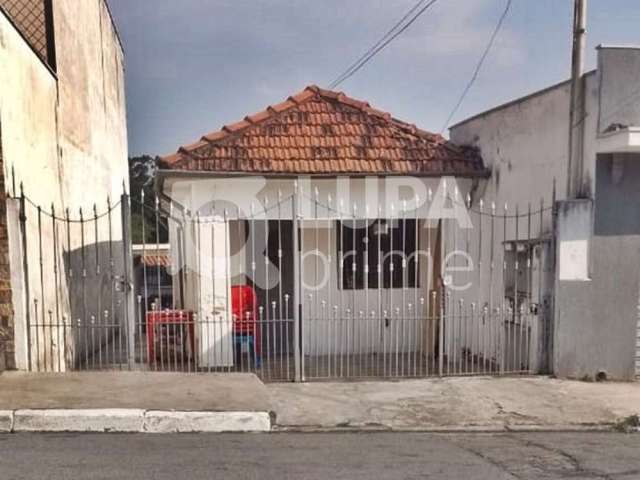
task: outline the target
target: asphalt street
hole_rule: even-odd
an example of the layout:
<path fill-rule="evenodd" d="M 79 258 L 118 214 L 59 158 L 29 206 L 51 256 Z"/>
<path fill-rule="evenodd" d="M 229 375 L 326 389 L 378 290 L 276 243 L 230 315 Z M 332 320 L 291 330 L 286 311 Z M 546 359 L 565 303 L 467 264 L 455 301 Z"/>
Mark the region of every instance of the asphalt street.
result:
<path fill-rule="evenodd" d="M 174 435 L 128 434 L 13 434 L 0 436 L 0 479 L 178 479 L 333 479 L 537 479 L 594 479 L 623 480 L 640 479 L 640 434 L 602 433 L 439 434 L 411 433 L 274 433 L 270 434 L 178 434 Z"/>

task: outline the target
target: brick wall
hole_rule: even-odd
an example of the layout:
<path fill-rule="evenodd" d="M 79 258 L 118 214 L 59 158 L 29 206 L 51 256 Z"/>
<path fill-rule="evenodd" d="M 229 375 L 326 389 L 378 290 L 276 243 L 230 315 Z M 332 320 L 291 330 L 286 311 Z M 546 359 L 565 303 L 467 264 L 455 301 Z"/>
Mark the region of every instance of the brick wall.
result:
<path fill-rule="evenodd" d="M 9 253 L 7 221 L 6 194 L 4 176 L 4 165 L 2 151 L 1 124 L 0 127 L 0 370 L 15 368 L 14 345 L 14 331 L 9 262 Z"/>

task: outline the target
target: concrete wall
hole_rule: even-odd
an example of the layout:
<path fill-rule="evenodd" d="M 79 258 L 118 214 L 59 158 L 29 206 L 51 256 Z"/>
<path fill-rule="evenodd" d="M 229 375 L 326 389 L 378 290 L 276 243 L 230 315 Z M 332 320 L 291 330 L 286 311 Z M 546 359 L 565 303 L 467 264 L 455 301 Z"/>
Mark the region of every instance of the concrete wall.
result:
<path fill-rule="evenodd" d="M 107 196 L 115 203 L 122 192 L 122 182 L 128 183 L 127 138 L 124 87 L 124 55 L 105 1 L 85 2 L 58 0 L 53 3 L 53 12 L 57 68 L 54 73 L 31 49 L 5 16 L 0 14 L 0 112 L 0 123 L 3 127 L 4 174 L 7 186 L 12 193 L 13 185 L 24 184 L 24 191 L 31 201 L 49 213 L 52 205 L 60 216 L 67 208 L 73 218 L 77 218 L 82 207 L 85 217 L 92 216 L 94 203 L 100 213 L 106 211 Z M 30 285 L 40 285 L 40 272 L 38 268 L 40 231 L 43 245 L 44 289 L 38 292 L 32 288 L 31 301 L 38 300 L 43 312 L 54 309 L 56 302 L 62 302 L 62 312 L 71 317 L 66 277 L 56 285 L 53 266 L 56 260 L 62 271 L 79 270 L 81 233 L 77 227 L 71 231 L 71 243 L 54 252 L 54 227 L 46 219 L 39 229 L 36 208 L 27 206 L 27 229 Z M 109 283 L 104 268 L 100 274 L 90 273 L 86 284 L 102 286 Z M 116 210 L 111 230 L 112 240 L 117 243 L 122 237 L 119 214 Z M 104 251 L 108 230 L 107 221 L 99 224 L 98 239 Z M 88 230 L 84 245 L 91 245 L 96 242 L 94 230 Z M 58 341 L 52 341 L 54 356 L 59 355 L 62 348 Z M 26 358 L 16 358 L 17 368 L 26 368 Z M 97 297 L 108 286 L 91 289 Z M 88 298 L 91 305 L 97 305 L 96 298 Z M 58 241 L 61 246 L 61 234 L 58 230 Z M 12 264 L 12 270 L 22 268 Z"/>
<path fill-rule="evenodd" d="M 613 126 L 640 126 L 640 85 L 638 81 L 640 77 L 640 49 L 627 47 L 611 47 L 601 46 L 598 52 L 598 74 L 600 78 L 600 103 L 598 123 L 598 132 L 602 133 Z"/>
<path fill-rule="evenodd" d="M 584 203 L 562 203 L 559 232 L 568 235 L 558 251 L 562 256 L 561 263 L 569 268 L 555 271 L 564 278 L 555 290 L 557 328 L 553 340 L 555 350 L 552 356 L 555 372 L 564 376 L 579 377 L 585 375 L 593 376 L 599 369 L 608 370 L 610 377 L 629 378 L 629 364 L 634 359 L 629 347 L 617 348 L 631 333 L 629 314 L 637 308 L 637 284 L 631 273 L 623 274 L 627 282 L 622 289 L 613 279 L 623 263 L 634 268 L 638 257 L 634 250 L 633 229 L 626 221 L 612 213 L 631 204 L 619 196 L 619 203 L 606 200 L 624 193 L 611 191 L 618 187 L 605 188 L 608 178 L 598 159 L 599 136 L 610 124 L 638 125 L 640 118 L 640 95 L 637 81 L 640 70 L 640 50 L 633 48 L 599 47 L 598 71 L 586 74 L 585 106 L 586 115 L 581 123 L 584 134 L 582 149 L 584 158 L 583 192 L 595 201 L 596 222 L 585 225 Z M 566 198 L 569 103 L 569 82 L 564 82 L 466 120 L 451 128 L 451 138 L 455 143 L 477 146 L 493 176 L 477 190 L 487 200 L 501 204 L 537 205 L 541 196 L 550 206 L 552 186 L 555 180 L 558 201 Z M 552 216 L 548 214 L 541 228 L 534 227 L 534 236 L 550 236 L 553 230 Z M 632 180 L 635 170 L 625 169 L 624 182 L 638 182 L 638 177 Z M 598 232 L 605 224 L 611 233 L 607 235 Z M 614 319 L 607 317 L 607 312 L 620 312 Z M 573 232 L 580 238 L 569 238 Z"/>
<path fill-rule="evenodd" d="M 559 376 L 578 378 L 587 377 L 593 379 L 602 370 L 609 379 L 632 380 L 635 374 L 635 345 L 637 322 L 638 293 L 640 285 L 640 188 L 640 156 L 628 154 L 619 156 L 616 161 L 622 162 L 622 177 L 613 176 L 613 155 L 601 155 L 597 161 L 597 179 L 593 218 L 593 233 L 589 245 L 590 278 L 584 281 L 558 281 L 556 297 L 556 319 L 554 369 Z M 561 205 L 559 212 L 558 228 L 573 222 L 575 216 L 584 216 L 579 212 L 587 201 Z"/>

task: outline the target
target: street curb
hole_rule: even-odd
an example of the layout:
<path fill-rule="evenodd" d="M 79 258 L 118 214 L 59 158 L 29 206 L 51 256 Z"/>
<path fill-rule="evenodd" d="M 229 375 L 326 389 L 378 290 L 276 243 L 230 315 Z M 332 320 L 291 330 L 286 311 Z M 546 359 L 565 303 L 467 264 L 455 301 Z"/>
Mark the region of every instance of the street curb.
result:
<path fill-rule="evenodd" d="M 36 410 L 26 409 L 14 411 L 13 432 L 138 432 L 142 430 L 144 414 L 144 410 L 138 409 L 52 409 Z"/>
<path fill-rule="evenodd" d="M 14 412 L 11 410 L 0 410 L 0 433 L 10 433 L 13 428 Z"/>
<path fill-rule="evenodd" d="M 270 412 L 167 411 L 136 409 L 19 409 L 17 410 L 0 410 L 0 433 L 43 432 L 111 432 L 134 433 L 221 432 L 271 432 L 272 423 Z"/>
<path fill-rule="evenodd" d="M 434 433 L 438 434 L 459 433 L 531 433 L 542 432 L 553 433 L 608 432 L 615 431 L 615 424 L 609 424 L 545 425 L 473 425 L 461 426 L 457 425 L 449 426 L 399 427 L 391 427 L 379 425 L 371 426 L 367 425 L 341 426 L 288 426 L 274 425 L 272 433 L 392 433 Z"/>
<path fill-rule="evenodd" d="M 269 432 L 271 428 L 271 420 L 268 412 L 214 412 L 164 411 L 147 411 L 144 417 L 143 431 L 150 433 L 173 433 L 196 432 Z"/>

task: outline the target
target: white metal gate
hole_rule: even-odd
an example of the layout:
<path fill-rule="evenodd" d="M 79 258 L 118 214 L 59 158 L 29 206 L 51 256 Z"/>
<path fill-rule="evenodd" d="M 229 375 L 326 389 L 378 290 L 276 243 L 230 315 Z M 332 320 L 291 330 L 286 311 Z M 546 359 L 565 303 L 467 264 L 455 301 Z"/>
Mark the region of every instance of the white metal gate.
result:
<path fill-rule="evenodd" d="M 532 373 L 547 369 L 553 271 L 553 210 L 542 202 L 522 210 L 483 202 L 446 187 L 395 202 L 344 202 L 328 193 L 294 184 L 292 190 L 243 208 L 213 201 L 194 212 L 166 197 L 133 201 L 125 193 L 119 203 L 84 214 L 45 212 L 21 196 L 21 221 L 24 250 L 35 254 L 24 258 L 29 311 L 27 326 L 30 369 L 57 372 L 69 369 L 132 369 L 192 372 L 254 372 L 266 381 L 423 377 L 427 376 Z M 137 216 L 139 244 L 132 245 L 131 213 Z"/>

